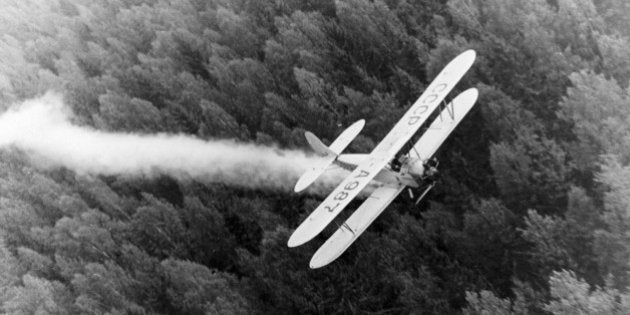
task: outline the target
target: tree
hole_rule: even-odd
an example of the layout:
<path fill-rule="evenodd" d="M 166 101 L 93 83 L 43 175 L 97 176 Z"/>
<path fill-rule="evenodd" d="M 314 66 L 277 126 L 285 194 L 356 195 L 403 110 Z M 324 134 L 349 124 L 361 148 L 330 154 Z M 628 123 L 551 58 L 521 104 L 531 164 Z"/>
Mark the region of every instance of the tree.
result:
<path fill-rule="evenodd" d="M 159 110 L 150 103 L 144 100 L 135 98 L 130 99 L 126 97 L 110 93 L 99 96 L 100 110 L 100 115 L 112 130 L 127 131 L 153 131 L 160 130 L 163 123 L 161 119 Z"/>
<path fill-rule="evenodd" d="M 463 311 L 464 314 L 469 315 L 479 315 L 502 314 L 506 315 L 513 314 L 519 314 L 518 312 L 514 312 L 512 309 L 511 301 L 499 298 L 490 291 L 483 290 L 478 293 L 466 292 L 466 298 L 468 305 Z"/>
<path fill-rule="evenodd" d="M 453 247 L 462 251 L 462 257 L 458 257 L 461 262 L 469 268 L 475 270 L 499 292 L 508 292 L 511 285 L 510 275 L 516 273 L 513 269 L 521 267 L 518 251 L 522 250 L 523 244 L 514 228 L 517 221 L 515 215 L 498 200 L 492 199 L 488 200 L 482 200 L 463 215 L 463 229 L 457 238 L 453 240 Z M 461 241 L 461 245 L 457 245 L 457 240 Z"/>
<path fill-rule="evenodd" d="M 627 91 L 618 85 L 614 79 L 606 79 L 603 75 L 590 72 L 583 71 L 577 73 L 573 73 L 570 77 L 573 87 L 567 89 L 567 95 L 560 104 L 559 117 L 572 123 L 573 133 L 577 139 L 571 145 L 569 153 L 576 164 L 576 168 L 582 171 L 591 173 L 597 170 L 597 162 L 601 154 L 617 154 L 625 164 L 630 160 L 630 151 L 622 144 L 629 131 L 625 122 L 630 116 L 630 110 L 627 105 Z"/>
<path fill-rule="evenodd" d="M 167 202 L 162 201 L 151 195 L 145 193 L 143 196 L 147 204 L 138 208 L 133 216 L 131 223 L 131 227 L 135 236 L 134 239 L 139 245 L 153 255 L 158 257 L 183 256 L 185 251 L 185 245 L 183 242 L 183 237 L 185 229 L 175 207 Z"/>
<path fill-rule="evenodd" d="M 82 312 L 96 314 L 107 312 L 140 314 L 145 312 L 143 307 L 134 302 L 134 297 L 139 292 L 135 290 L 134 285 L 135 279 L 113 261 L 108 261 L 102 264 L 100 263 L 88 263 L 82 267 L 82 271 L 74 274 L 71 283 L 77 295 L 74 301 L 74 305 Z"/>
<path fill-rule="evenodd" d="M 86 261 L 101 261 L 113 259 L 119 250 L 114 234 L 118 224 L 105 214 L 97 210 L 93 209 L 83 213 L 78 218 L 69 218 L 65 217 L 57 221 L 51 234 L 54 238 L 53 245 L 56 251 L 56 254 L 68 257 L 79 257 Z"/>
<path fill-rule="evenodd" d="M 495 181 L 507 205 L 521 215 L 528 208 L 534 208 L 546 212 L 551 212 L 564 208 L 568 177 L 568 170 L 565 151 L 553 140 L 523 128 L 517 134 L 517 138 L 512 142 L 501 142 L 490 146 L 490 163 L 494 172 Z"/>
<path fill-rule="evenodd" d="M 564 270 L 554 272 L 549 281 L 552 298 L 550 302 L 545 306 L 545 310 L 555 315 L 566 314 L 627 314 L 630 310 L 630 295 L 622 293 L 614 289 L 607 287 L 594 287 L 592 290 L 590 285 L 577 277 L 572 271 Z"/>
<path fill-rule="evenodd" d="M 600 271 L 597 266 L 596 256 L 595 231 L 601 227 L 598 210 L 591 199 L 582 188 L 572 187 L 568 194 L 568 208 L 563 217 L 540 215 L 536 210 L 529 210 L 525 222 L 525 228 L 521 229 L 524 238 L 534 246 L 527 254 L 531 255 L 530 261 L 534 263 L 539 273 L 545 277 L 550 274 L 552 270 L 565 269 L 575 270 L 578 274 L 589 279 L 589 281 L 596 283 L 603 281 Z"/>
<path fill-rule="evenodd" d="M 224 273 L 211 270 L 203 266 L 187 261 L 181 261 L 173 259 L 163 260 L 161 264 L 164 269 L 166 280 L 166 290 L 170 303 L 175 307 L 175 311 L 190 314 L 246 314 L 250 313 L 248 302 L 237 290 L 238 283 L 234 276 Z"/>
<path fill-rule="evenodd" d="M 624 289 L 630 285 L 630 265 L 627 263 L 630 258 L 630 243 L 629 236 L 627 232 L 630 228 L 630 217 L 627 210 L 630 203 L 628 194 L 630 187 L 630 183 L 627 176 L 630 175 L 630 167 L 626 166 L 622 166 L 616 158 L 609 156 L 602 162 L 602 170 L 597 176 L 597 180 L 604 185 L 606 191 L 604 194 L 604 210 L 601 216 L 604 223 L 604 228 L 595 231 L 595 250 L 596 256 L 603 274 L 611 274 L 613 287 L 619 289 Z"/>
<path fill-rule="evenodd" d="M 23 272 L 23 268 L 19 264 L 17 260 L 7 247 L 5 243 L 4 239 L 0 238 L 0 309 L 2 309 L 4 303 L 12 298 L 15 292 L 11 289 L 19 283 L 20 277 Z"/>
<path fill-rule="evenodd" d="M 3 301 L 0 309 L 7 314 L 22 314 L 26 313 L 37 314 L 70 314 L 73 309 L 71 297 L 69 290 L 61 283 L 56 281 L 50 281 L 26 274 L 22 278 L 23 286 L 15 286 L 9 289 L 8 295 L 12 298 Z"/>

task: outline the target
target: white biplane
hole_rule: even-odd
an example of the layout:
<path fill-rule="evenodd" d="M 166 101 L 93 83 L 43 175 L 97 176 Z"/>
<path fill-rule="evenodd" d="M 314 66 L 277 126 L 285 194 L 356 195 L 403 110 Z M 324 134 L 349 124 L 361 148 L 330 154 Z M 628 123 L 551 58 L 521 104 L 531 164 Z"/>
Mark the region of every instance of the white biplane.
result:
<path fill-rule="evenodd" d="M 289 248 L 302 245 L 317 235 L 371 182 L 377 187 L 361 205 L 316 252 L 310 262 L 310 268 L 318 268 L 329 264 L 341 255 L 406 187 L 424 188 L 417 202 L 434 186 L 432 175 L 436 172 L 437 160 L 431 158 L 439 147 L 477 100 L 478 92 L 473 88 L 461 93 L 442 109 L 438 108 L 447 95 L 473 64 L 476 55 L 473 50 L 468 50 L 455 58 L 445 67 L 401 119 L 370 154 L 340 154 L 359 133 L 365 124 L 363 120 L 358 121 L 345 130 L 330 146 L 326 146 L 312 133 L 306 132 L 305 136 L 309 144 L 317 154 L 324 157 L 324 163 L 304 173 L 295 185 L 295 192 L 303 191 L 333 164 L 352 171 L 294 232 L 288 241 Z M 429 118 L 435 118 L 417 141 L 413 143 L 414 137 Z"/>

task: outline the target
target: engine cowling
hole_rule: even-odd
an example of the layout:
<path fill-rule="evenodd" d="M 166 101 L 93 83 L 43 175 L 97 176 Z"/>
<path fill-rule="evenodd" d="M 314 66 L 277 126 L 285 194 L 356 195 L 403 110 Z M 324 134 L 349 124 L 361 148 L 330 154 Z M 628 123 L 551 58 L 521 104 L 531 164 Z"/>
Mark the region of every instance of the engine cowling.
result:
<path fill-rule="evenodd" d="M 408 168 L 408 174 L 412 176 L 415 180 L 422 178 L 422 177 L 424 173 L 424 164 L 422 160 L 421 159 L 413 158 L 415 159 L 411 159 L 407 162 Z"/>

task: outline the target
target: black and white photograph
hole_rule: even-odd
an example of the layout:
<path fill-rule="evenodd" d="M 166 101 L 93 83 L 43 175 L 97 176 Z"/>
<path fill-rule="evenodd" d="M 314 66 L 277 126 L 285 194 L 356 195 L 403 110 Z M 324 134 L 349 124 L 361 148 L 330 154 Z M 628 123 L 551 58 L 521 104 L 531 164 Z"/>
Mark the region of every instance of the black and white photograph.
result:
<path fill-rule="evenodd" d="M 22 315 L 125 314 L 297 314 L 630 315 L 630 0 L 0 0 L 0 314 Z"/>

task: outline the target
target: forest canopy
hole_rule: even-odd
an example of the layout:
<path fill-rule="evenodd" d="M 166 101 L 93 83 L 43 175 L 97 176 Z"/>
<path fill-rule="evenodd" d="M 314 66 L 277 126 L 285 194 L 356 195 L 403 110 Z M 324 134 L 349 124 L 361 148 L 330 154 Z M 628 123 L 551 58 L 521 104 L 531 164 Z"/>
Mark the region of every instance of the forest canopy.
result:
<path fill-rule="evenodd" d="M 458 87 L 477 87 L 480 92 L 479 102 L 438 153 L 443 177 L 419 206 L 402 194 L 342 257 L 328 267 L 312 271 L 307 265 L 312 253 L 334 229 L 306 245 L 290 250 L 285 244 L 293 229 L 313 210 L 323 196 L 173 177 L 168 174 L 145 176 L 85 174 L 66 167 L 41 168 L 23 150 L 6 145 L 0 152 L 0 312 L 10 314 L 241 314 L 350 313 L 455 314 L 629 314 L 630 308 L 630 5 L 626 0 L 208 0 L 97 0 L 4 0 L 0 14 L 0 105 L 3 110 L 53 90 L 73 112 L 74 125 L 104 132 L 184 135 L 203 140 L 227 139 L 291 150 L 308 150 L 303 134 L 306 129 L 329 141 L 355 120 L 366 119 L 366 128 L 348 150 L 369 153 L 447 62 L 466 49 L 476 49 L 478 59 Z"/>

